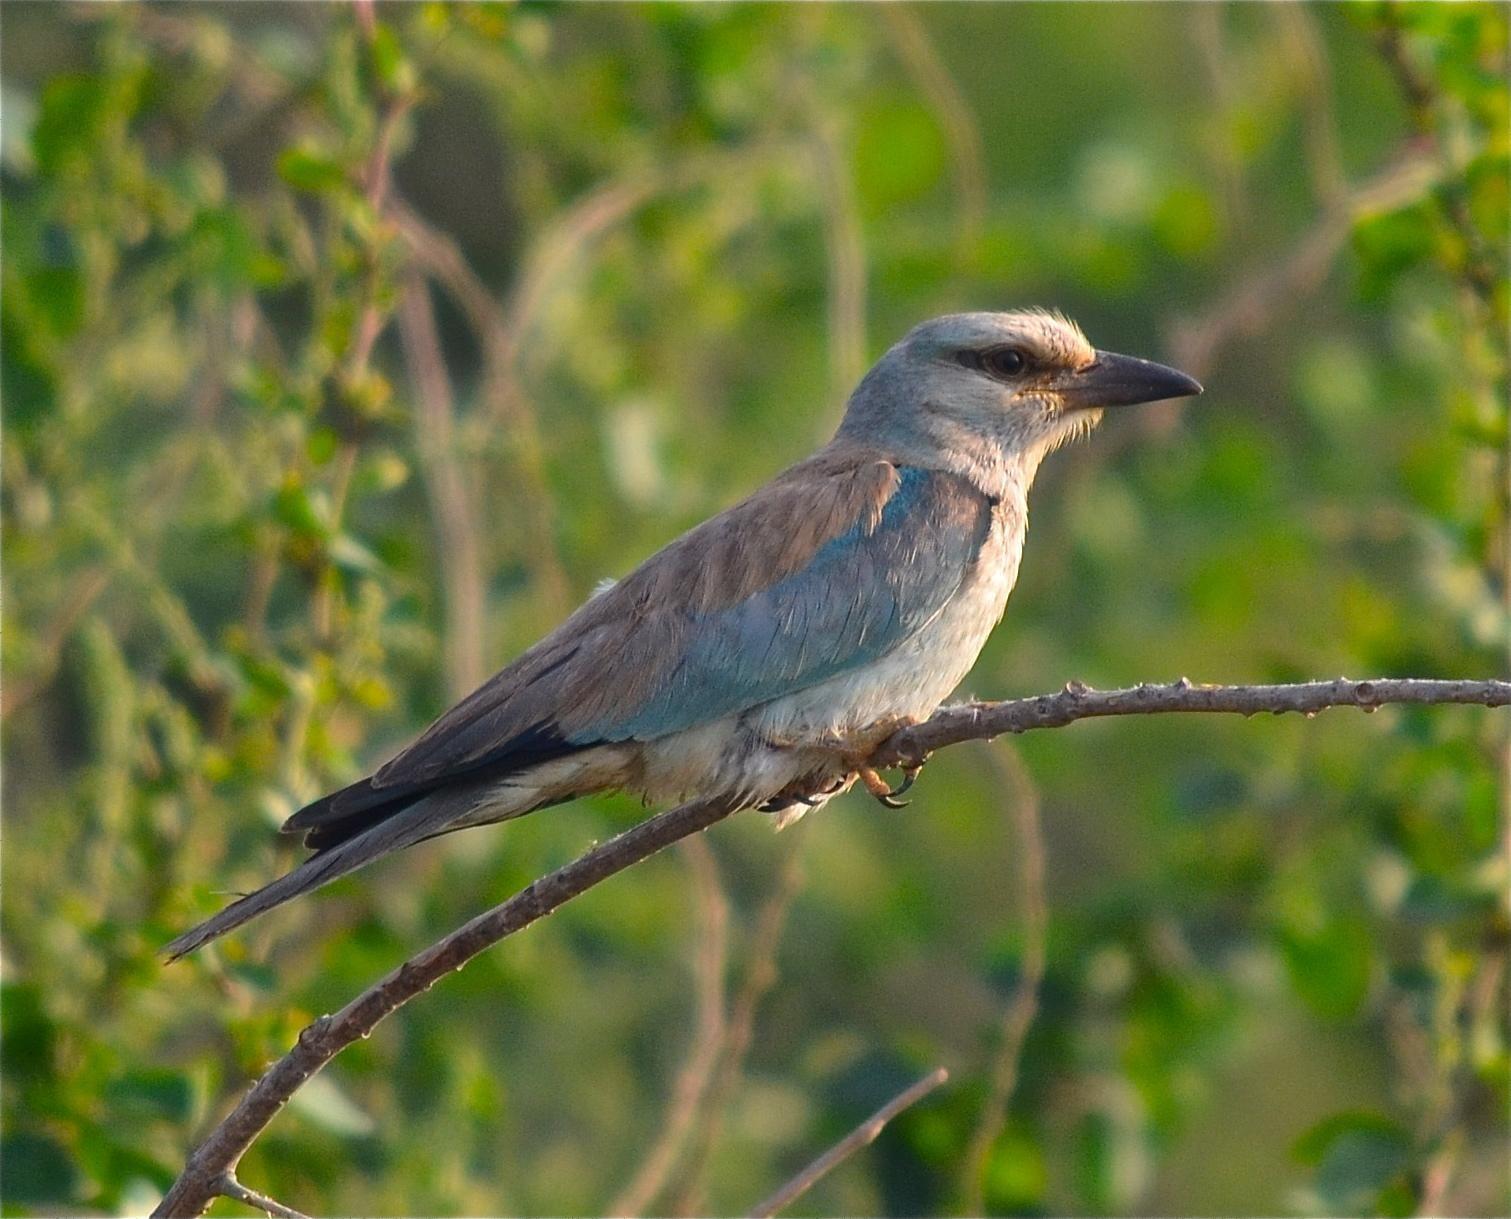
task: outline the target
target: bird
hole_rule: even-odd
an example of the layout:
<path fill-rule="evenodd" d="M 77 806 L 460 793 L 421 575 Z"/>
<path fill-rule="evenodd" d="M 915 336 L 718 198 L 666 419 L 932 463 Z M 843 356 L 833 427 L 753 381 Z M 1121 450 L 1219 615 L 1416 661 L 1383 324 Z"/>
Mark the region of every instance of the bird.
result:
<path fill-rule="evenodd" d="M 859 782 L 891 804 L 915 774 L 894 790 L 865 761 L 885 738 L 931 715 L 965 678 L 1005 609 L 1024 550 L 1029 489 L 1045 456 L 1096 427 L 1106 409 L 1200 394 L 1203 386 L 1174 367 L 1093 348 L 1077 325 L 1055 311 L 958 312 L 922 322 L 886 351 L 854 389 L 833 439 L 738 503 L 675 539 L 620 579 L 598 589 L 560 625 L 435 720 L 418 738 L 371 774 L 301 808 L 282 826 L 314 852 L 285 875 L 237 900 L 165 947 L 170 959 L 181 957 L 266 911 L 389 854 L 442 834 L 511 819 L 595 792 L 624 789 L 650 802 L 714 798 L 772 813 L 784 825 Z"/>

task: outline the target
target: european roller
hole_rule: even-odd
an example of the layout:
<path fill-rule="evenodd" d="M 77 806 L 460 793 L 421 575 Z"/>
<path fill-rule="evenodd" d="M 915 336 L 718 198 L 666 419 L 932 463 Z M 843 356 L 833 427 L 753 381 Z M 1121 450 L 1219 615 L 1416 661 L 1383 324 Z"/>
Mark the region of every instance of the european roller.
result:
<path fill-rule="evenodd" d="M 1106 408 L 1201 393 L 1195 379 L 1160 364 L 1094 349 L 1074 324 L 1048 312 L 950 314 L 919 325 L 883 355 L 854 390 L 834 439 L 742 501 L 683 535 L 592 597 L 553 631 L 435 721 L 418 739 L 367 777 L 313 802 L 288 819 L 283 830 L 302 833 L 313 854 L 291 872 L 232 904 L 168 946 L 173 957 L 186 953 L 261 913 L 389 853 L 454 830 L 507 820 L 593 792 L 623 788 L 653 802 L 716 797 L 792 819 L 860 780 L 881 799 L 893 795 L 865 760 L 895 729 L 928 717 L 969 672 L 1014 587 L 1026 532 L 1028 490 L 1045 455 L 1096 426 Z"/>

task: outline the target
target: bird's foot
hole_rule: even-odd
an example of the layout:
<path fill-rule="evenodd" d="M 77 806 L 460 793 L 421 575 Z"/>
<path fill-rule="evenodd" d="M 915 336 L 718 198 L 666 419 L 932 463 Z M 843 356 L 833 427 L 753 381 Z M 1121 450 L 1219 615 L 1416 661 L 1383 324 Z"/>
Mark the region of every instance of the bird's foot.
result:
<path fill-rule="evenodd" d="M 899 809 L 907 806 L 907 802 L 897 798 L 912 787 L 923 763 L 903 768 L 903 781 L 893 788 L 869 761 L 877 748 L 897 732 L 920 722 L 913 716 L 896 716 L 874 723 L 846 738 L 837 738 L 834 742 L 852 781 L 858 780 L 874 798 L 888 808 Z"/>
<path fill-rule="evenodd" d="M 923 766 L 921 762 L 916 766 L 903 768 L 903 781 L 895 787 L 891 786 L 876 769 L 866 764 L 856 765 L 855 772 L 864 787 L 878 802 L 891 809 L 900 809 L 908 806 L 909 802 L 897 798 L 912 788 Z"/>

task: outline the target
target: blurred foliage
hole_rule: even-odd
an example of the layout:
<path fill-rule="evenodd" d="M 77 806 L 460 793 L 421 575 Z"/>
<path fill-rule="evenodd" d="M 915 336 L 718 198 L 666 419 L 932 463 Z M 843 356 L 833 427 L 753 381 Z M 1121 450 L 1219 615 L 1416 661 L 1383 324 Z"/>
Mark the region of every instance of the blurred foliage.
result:
<path fill-rule="evenodd" d="M 1117 417 L 1043 473 L 1021 587 L 968 688 L 983 697 L 1144 680 L 1507 674 L 1507 13 L 1497 6 L 762 6 L 382 6 L 371 29 L 339 5 L 7 5 L 3 18 L 4 777 L 3 1204 L 6 1214 L 147 1210 L 212 1119 L 299 1030 L 418 948 L 636 814 L 630 802 L 599 800 L 410 851 L 168 970 L 155 953 L 174 933 L 297 858 L 273 828 L 292 808 L 381 759 L 441 708 L 468 672 L 454 632 L 473 630 L 490 665 L 522 649 L 592 587 L 809 450 L 831 427 L 858 367 L 917 319 L 946 310 L 1040 303 L 1065 309 L 1104 347 L 1187 360 L 1209 385 L 1200 402 Z M 1047 856 L 1047 970 L 1007 1118 L 982 1182 L 993 1213 L 1504 1213 L 1507 1183 L 1507 743 L 1505 718 L 1469 708 L 1390 709 L 1302 723 L 1191 718 L 1085 724 L 1016 744 L 1042 792 Z M 601 1213 L 653 1142 L 694 1022 L 688 974 L 701 919 L 675 853 L 598 889 L 408 1007 L 305 1088 L 242 1163 L 244 1181 L 310 1213 Z M 744 1071 L 710 1150 L 707 1209 L 741 1209 L 929 1066 L 955 1077 L 799 1204 L 802 1213 L 955 1211 L 1000 1020 L 1028 950 L 1008 818 L 982 746 L 940 756 L 905 814 L 846 799 L 799 832 L 805 871 Z M 757 912 L 793 840 L 749 815 L 713 835 L 734 916 L 730 986 L 741 982 Z M 389 322 L 424 279 L 455 401 L 418 399 L 426 359 Z M 462 253 L 462 287 L 412 257 L 398 201 Z M 479 604 L 457 605 L 467 545 L 476 553 Z M 685 1161 L 658 1204 L 687 1194 Z"/>

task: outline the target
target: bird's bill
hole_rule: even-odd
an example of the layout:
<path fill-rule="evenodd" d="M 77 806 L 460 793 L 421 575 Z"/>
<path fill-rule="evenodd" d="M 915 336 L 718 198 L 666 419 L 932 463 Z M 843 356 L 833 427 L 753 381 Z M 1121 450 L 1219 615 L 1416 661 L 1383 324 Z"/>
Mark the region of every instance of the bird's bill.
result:
<path fill-rule="evenodd" d="M 1131 405 L 1196 395 L 1203 392 L 1203 386 L 1192 377 L 1172 367 L 1130 356 L 1098 351 L 1093 363 L 1066 375 L 1057 388 L 1065 409 L 1070 410 Z"/>

